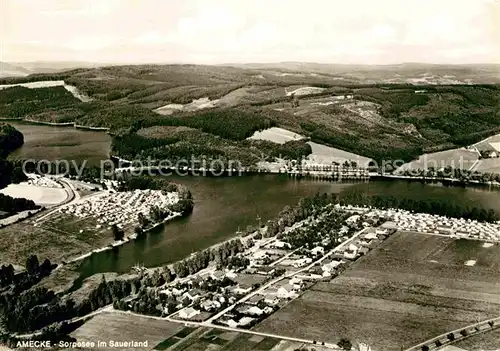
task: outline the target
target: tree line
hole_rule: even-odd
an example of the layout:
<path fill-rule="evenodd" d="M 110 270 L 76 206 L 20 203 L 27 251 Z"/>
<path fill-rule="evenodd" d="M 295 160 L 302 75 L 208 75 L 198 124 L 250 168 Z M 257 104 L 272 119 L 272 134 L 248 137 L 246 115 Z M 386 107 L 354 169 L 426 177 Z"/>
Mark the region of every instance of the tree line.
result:
<path fill-rule="evenodd" d="M 419 213 L 426 213 L 457 218 L 462 218 L 481 221 L 493 222 L 499 220 L 498 214 L 492 209 L 479 208 L 475 206 L 466 205 L 457 203 L 453 203 L 444 199 L 432 199 L 418 200 L 402 195 L 395 196 L 388 194 L 369 194 L 361 191 L 349 190 L 341 193 L 339 201 L 341 205 L 370 206 L 383 209 L 392 208 L 396 208 Z"/>

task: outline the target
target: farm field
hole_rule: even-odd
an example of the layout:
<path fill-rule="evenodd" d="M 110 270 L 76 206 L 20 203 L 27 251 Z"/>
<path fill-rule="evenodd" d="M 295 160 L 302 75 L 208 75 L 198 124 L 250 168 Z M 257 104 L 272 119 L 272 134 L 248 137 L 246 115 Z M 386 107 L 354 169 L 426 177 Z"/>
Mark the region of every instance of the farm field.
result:
<path fill-rule="evenodd" d="M 438 169 L 450 166 L 454 168 L 467 169 L 471 168 L 479 158 L 479 154 L 474 151 L 462 148 L 460 149 L 454 149 L 421 155 L 417 160 L 402 165 L 398 170 L 400 171 L 416 169 L 428 169 L 432 167 Z"/>
<path fill-rule="evenodd" d="M 182 340 L 179 338 L 175 344 L 171 344 L 171 350 L 180 351 L 196 351 L 209 350 L 232 351 L 248 351 L 252 350 L 263 351 L 290 351 L 300 349 L 305 345 L 301 343 L 285 341 L 273 338 L 243 333 L 226 331 L 217 329 L 205 328 L 200 328 L 190 334 Z M 160 350 L 164 349 L 162 345 L 157 345 L 154 350 Z M 321 348 L 316 348 L 317 351 L 321 351 Z"/>
<path fill-rule="evenodd" d="M 276 127 L 272 127 L 261 131 L 257 131 L 250 137 L 247 139 L 264 140 L 271 141 L 279 144 L 283 144 L 289 141 L 298 140 L 304 139 L 305 137 L 301 135 L 285 129 Z"/>
<path fill-rule="evenodd" d="M 149 318 L 129 315 L 123 313 L 105 312 L 94 317 L 79 328 L 70 334 L 79 341 L 97 342 L 98 340 L 107 342 L 112 341 L 129 341 L 148 342 L 148 349 L 152 349 L 156 345 L 162 341 L 178 333 L 184 329 L 184 325 L 165 321 L 155 320 Z M 144 348 L 136 348 L 139 350 L 144 350 Z M 133 350 L 133 348 L 127 348 L 127 350 Z"/>
<path fill-rule="evenodd" d="M 311 147 L 312 153 L 307 158 L 308 163 L 317 164 L 330 164 L 333 162 L 343 163 L 347 160 L 357 162 L 358 165 L 363 166 L 367 166 L 371 159 L 363 156 L 328 146 L 309 141 L 308 143 Z M 283 144 L 289 141 L 305 139 L 304 136 L 282 128 L 272 127 L 261 131 L 257 131 L 250 137 L 248 139 L 273 141 L 274 143 Z"/>
<path fill-rule="evenodd" d="M 500 349 L 500 329 L 496 329 L 489 332 L 479 334 L 457 342 L 453 344 L 453 346 L 465 349 L 465 350 L 470 351 L 496 350 Z"/>
<path fill-rule="evenodd" d="M 329 164 L 333 162 L 337 162 L 341 164 L 347 161 L 355 161 L 358 166 L 366 167 L 372 159 L 349 152 L 324 145 L 312 142 L 307 142 L 311 147 L 312 151 L 311 155 L 308 156 L 307 159 L 310 163 Z"/>
<path fill-rule="evenodd" d="M 303 295 L 269 317 L 255 328 L 259 331 L 280 333 L 327 342 L 338 342 L 340 338 L 349 338 L 354 344 L 364 342 L 379 350 L 397 350 L 411 346 L 429 338 L 474 322 L 500 315 L 500 245 L 485 247 L 479 242 L 406 232 L 398 232 L 381 245 L 356 262 L 340 276 L 330 282 L 317 283 Z M 474 266 L 465 266 L 468 260 L 478 260 Z M 293 322 L 300 319 L 300 325 Z"/>
<path fill-rule="evenodd" d="M 474 167 L 473 170 L 478 172 L 493 173 L 500 173 L 500 158 L 488 158 L 484 159 L 480 159 Z"/>

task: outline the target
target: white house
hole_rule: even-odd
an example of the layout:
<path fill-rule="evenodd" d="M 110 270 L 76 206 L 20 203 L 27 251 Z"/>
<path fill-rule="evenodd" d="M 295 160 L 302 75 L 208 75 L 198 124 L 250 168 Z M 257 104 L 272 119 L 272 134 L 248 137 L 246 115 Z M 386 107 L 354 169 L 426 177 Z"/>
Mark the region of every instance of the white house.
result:
<path fill-rule="evenodd" d="M 237 294 L 248 294 L 251 290 L 252 292 L 252 288 L 251 286 L 245 287 L 241 287 L 238 285 L 232 289 L 233 292 Z"/>
<path fill-rule="evenodd" d="M 201 313 L 197 310 L 191 307 L 186 307 L 188 308 L 185 308 L 179 312 L 179 317 L 183 319 L 189 319 Z"/>
<path fill-rule="evenodd" d="M 297 296 L 298 295 L 294 292 L 292 287 L 281 286 L 277 291 L 277 296 L 281 298 L 293 298 Z"/>
<path fill-rule="evenodd" d="M 360 215 L 353 215 L 346 219 L 346 223 L 350 225 L 355 224 L 359 221 L 360 217 Z"/>
<path fill-rule="evenodd" d="M 280 240 L 277 240 L 272 243 L 271 244 L 270 246 L 274 248 L 278 248 L 281 249 L 286 248 L 290 248 L 290 244 L 289 244 L 285 242 Z"/>
<path fill-rule="evenodd" d="M 259 316 L 263 314 L 264 312 L 263 310 L 256 306 L 253 306 L 249 308 L 244 312 L 247 314 Z"/>
<path fill-rule="evenodd" d="M 254 320 L 255 319 L 250 317 L 244 316 L 246 317 L 243 317 L 239 320 L 238 325 L 242 326 L 246 326 L 253 322 Z"/>
<path fill-rule="evenodd" d="M 225 276 L 230 279 L 234 279 L 238 276 L 237 275 L 234 271 L 230 270 L 228 271 L 226 271 Z"/>
<path fill-rule="evenodd" d="M 326 252 L 325 251 L 324 247 L 320 246 L 315 246 L 317 247 L 314 247 L 311 251 L 312 254 L 316 256 L 321 255 L 322 255 Z"/>
<path fill-rule="evenodd" d="M 226 323 L 229 327 L 233 328 L 237 328 L 238 327 L 238 323 L 232 319 L 230 319 L 226 321 Z"/>

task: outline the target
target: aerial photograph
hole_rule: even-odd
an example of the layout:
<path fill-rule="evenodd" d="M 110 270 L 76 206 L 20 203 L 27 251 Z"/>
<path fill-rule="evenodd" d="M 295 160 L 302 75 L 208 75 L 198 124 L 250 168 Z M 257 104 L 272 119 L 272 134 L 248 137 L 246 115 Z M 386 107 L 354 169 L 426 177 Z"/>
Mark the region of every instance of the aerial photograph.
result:
<path fill-rule="evenodd" d="M 0 0 L 0 350 L 280 351 L 500 351 L 500 0 Z"/>

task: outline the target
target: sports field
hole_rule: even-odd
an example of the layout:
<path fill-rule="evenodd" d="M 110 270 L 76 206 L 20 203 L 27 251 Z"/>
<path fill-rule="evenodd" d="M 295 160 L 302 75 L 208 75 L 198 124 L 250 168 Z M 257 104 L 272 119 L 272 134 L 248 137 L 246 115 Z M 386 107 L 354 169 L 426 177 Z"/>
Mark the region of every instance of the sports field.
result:
<path fill-rule="evenodd" d="M 363 342 L 370 344 L 374 350 L 400 350 L 435 336 L 474 322 L 500 315 L 500 245 L 484 247 L 481 242 L 461 240 L 438 236 L 399 232 L 355 263 L 339 277 L 329 282 L 318 283 L 298 299 L 293 301 L 257 326 L 256 330 L 330 342 L 336 342 L 345 337 L 356 343 Z M 464 264 L 474 259 L 477 263 L 471 267 Z"/>

